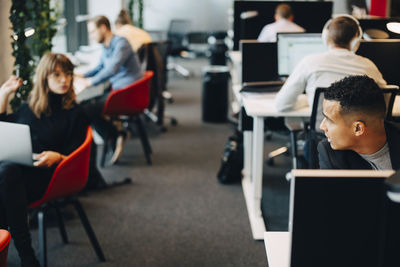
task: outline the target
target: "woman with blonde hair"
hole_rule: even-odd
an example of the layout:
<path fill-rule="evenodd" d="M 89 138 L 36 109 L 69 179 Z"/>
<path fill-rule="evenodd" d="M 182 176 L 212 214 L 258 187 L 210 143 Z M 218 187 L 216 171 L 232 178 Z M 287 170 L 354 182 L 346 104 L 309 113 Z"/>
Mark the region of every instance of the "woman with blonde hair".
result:
<path fill-rule="evenodd" d="M 126 38 L 135 52 L 137 52 L 142 45 L 153 42 L 151 36 L 144 30 L 134 26 L 130 18 L 129 14 L 126 10 L 122 9 L 118 15 L 115 21 L 115 34 Z"/>
<path fill-rule="evenodd" d="M 9 228 L 21 261 L 21 266 L 40 266 L 32 249 L 27 216 L 27 208 L 29 204 L 41 198 L 45 191 L 56 167 L 59 162 L 83 143 L 89 122 L 82 108 L 75 103 L 75 94 L 73 88 L 73 65 L 67 57 L 61 54 L 47 53 L 42 58 L 37 67 L 35 77 L 35 83 L 28 102 L 24 104 L 13 114 L 5 114 L 9 96 L 21 86 L 22 80 L 12 75 L 0 88 L 0 121 L 5 121 L 30 125 L 33 152 L 37 154 L 35 159 L 34 166 L 28 166 L 6 161 L 0 161 L 0 228 Z"/>

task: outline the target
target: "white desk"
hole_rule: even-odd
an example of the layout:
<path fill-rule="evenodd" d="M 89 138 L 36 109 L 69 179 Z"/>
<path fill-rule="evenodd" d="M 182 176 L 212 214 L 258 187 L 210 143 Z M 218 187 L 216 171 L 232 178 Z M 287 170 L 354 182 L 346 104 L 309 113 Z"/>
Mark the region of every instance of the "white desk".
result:
<path fill-rule="evenodd" d="M 300 97 L 294 111 L 288 112 L 279 112 L 275 110 L 274 103 L 275 93 L 265 94 L 254 94 L 246 93 L 242 95 L 242 103 L 246 111 L 247 115 L 253 117 L 253 132 L 245 131 L 243 135 L 244 139 L 243 143 L 244 147 L 244 164 L 242 184 L 252 231 L 253 238 L 257 240 L 262 240 L 266 229 L 261 210 L 262 186 L 263 173 L 264 135 L 264 117 L 306 118 L 309 118 L 311 114 L 311 109 L 305 105 L 305 97 Z"/>
<path fill-rule="evenodd" d="M 290 267 L 290 255 L 291 251 L 290 242 L 290 232 L 264 232 L 264 241 L 267 257 L 268 267 Z"/>

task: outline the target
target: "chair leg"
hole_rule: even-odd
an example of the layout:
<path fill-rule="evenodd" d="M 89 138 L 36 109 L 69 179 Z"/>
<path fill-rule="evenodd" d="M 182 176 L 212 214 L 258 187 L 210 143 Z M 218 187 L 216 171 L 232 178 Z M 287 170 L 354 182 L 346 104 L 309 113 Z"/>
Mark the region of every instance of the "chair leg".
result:
<path fill-rule="evenodd" d="M 45 216 L 45 212 L 42 210 L 41 209 L 38 213 L 38 231 L 39 237 L 40 257 L 40 263 L 42 267 L 47 267 L 47 248 L 46 233 Z"/>
<path fill-rule="evenodd" d="M 297 159 L 298 158 L 297 151 L 297 138 L 296 136 L 297 132 L 295 131 L 290 131 L 291 148 L 292 160 L 293 169 L 297 169 L 297 164 L 298 166 Z"/>
<path fill-rule="evenodd" d="M 146 131 L 143 125 L 142 121 L 140 117 L 138 117 L 134 119 L 134 120 L 137 127 L 139 136 L 142 144 L 143 150 L 144 151 L 147 163 L 150 165 L 152 164 L 151 160 L 150 155 L 152 152 L 151 148 Z"/>
<path fill-rule="evenodd" d="M 92 228 L 81 204 L 78 200 L 73 200 L 73 204 L 78 214 L 87 234 L 96 253 L 100 261 L 105 262 L 105 258 L 102 250 L 98 241 Z"/>
<path fill-rule="evenodd" d="M 106 156 L 108 148 L 108 138 L 105 138 L 103 147 L 103 151 L 102 152 L 100 166 L 102 167 L 106 166 L 105 165 Z"/>
<path fill-rule="evenodd" d="M 57 206 L 54 207 L 54 208 L 56 212 L 57 220 L 59 228 L 60 233 L 64 244 L 67 244 L 69 242 L 68 239 L 66 231 L 64 222 L 60 208 Z"/>

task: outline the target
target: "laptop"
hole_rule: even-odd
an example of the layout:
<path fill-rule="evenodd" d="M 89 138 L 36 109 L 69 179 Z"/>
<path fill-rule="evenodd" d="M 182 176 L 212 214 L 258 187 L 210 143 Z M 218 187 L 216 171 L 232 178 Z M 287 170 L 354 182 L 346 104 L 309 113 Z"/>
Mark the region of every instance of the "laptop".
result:
<path fill-rule="evenodd" d="M 279 78 L 277 66 L 277 44 L 268 42 L 259 42 L 255 40 L 242 40 L 240 43 L 242 55 L 242 79 L 243 87 L 241 92 L 257 92 L 261 93 L 278 92 L 284 83 L 284 81 Z"/>
<path fill-rule="evenodd" d="M 0 121 L 0 161 L 10 161 L 12 162 L 30 166 L 33 166 L 33 157 L 31 140 L 30 129 L 28 125 L 15 123 L 3 122 Z"/>

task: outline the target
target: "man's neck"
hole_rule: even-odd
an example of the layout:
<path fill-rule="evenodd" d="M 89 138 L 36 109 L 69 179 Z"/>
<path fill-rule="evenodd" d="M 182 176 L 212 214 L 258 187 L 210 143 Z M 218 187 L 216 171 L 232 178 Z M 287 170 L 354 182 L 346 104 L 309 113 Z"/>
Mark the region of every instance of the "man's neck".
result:
<path fill-rule="evenodd" d="M 104 42 L 103 41 L 104 46 L 108 48 L 110 45 L 111 41 L 113 37 L 113 33 L 111 31 L 107 33 L 106 33 L 105 37 Z"/>
<path fill-rule="evenodd" d="M 358 148 L 353 149 L 354 151 L 360 154 L 366 154 L 368 155 L 373 154 L 377 152 L 386 144 L 387 140 L 387 138 L 385 130 L 383 129 L 382 133 L 378 133 L 370 136 L 362 142 Z"/>

